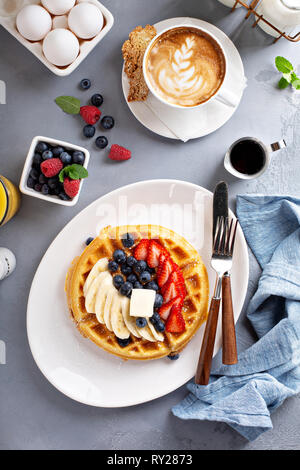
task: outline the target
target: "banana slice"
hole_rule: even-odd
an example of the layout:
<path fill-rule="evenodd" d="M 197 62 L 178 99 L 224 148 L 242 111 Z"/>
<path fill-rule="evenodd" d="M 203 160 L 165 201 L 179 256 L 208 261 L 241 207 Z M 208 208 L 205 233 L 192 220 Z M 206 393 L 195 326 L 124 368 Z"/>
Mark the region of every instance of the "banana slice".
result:
<path fill-rule="evenodd" d="M 96 296 L 95 307 L 95 313 L 98 321 L 103 324 L 104 322 L 104 308 L 108 292 L 110 290 L 114 287 L 112 281 L 112 276 L 110 275 L 103 279 L 99 287 L 98 292 Z M 117 294 L 117 289 L 116 292 Z"/>
<path fill-rule="evenodd" d="M 122 304 L 122 313 L 125 324 L 128 329 L 135 337 L 140 338 L 141 338 L 141 336 L 136 326 L 136 318 L 130 316 L 130 301 L 127 297 L 123 297 L 121 302 Z"/>
<path fill-rule="evenodd" d="M 97 294 L 101 285 L 102 281 L 110 275 L 111 274 L 106 271 L 102 272 L 99 273 L 97 277 L 93 280 L 88 289 L 85 298 L 85 307 L 88 313 L 95 313 L 95 303 Z"/>
<path fill-rule="evenodd" d="M 125 339 L 129 337 L 130 336 L 130 332 L 125 323 L 124 320 L 122 313 L 122 297 L 118 292 L 114 297 L 111 307 L 111 311 L 110 320 L 112 328 L 113 331 L 118 338 Z"/>
<path fill-rule="evenodd" d="M 137 326 L 137 330 L 142 337 L 143 338 L 151 342 L 155 342 L 157 341 L 152 332 L 149 326 L 147 324 L 146 326 L 142 328 L 138 328 Z"/>
<path fill-rule="evenodd" d="M 112 328 L 110 317 L 111 315 L 111 310 L 113 302 L 113 300 L 116 294 L 115 289 L 114 287 L 108 291 L 104 307 L 104 315 L 103 313 L 104 322 L 109 331 L 113 331 Z"/>
<path fill-rule="evenodd" d="M 84 295 L 86 296 L 89 288 L 92 283 L 98 275 L 99 273 L 107 270 L 108 266 L 108 259 L 106 258 L 102 258 L 97 261 L 97 262 L 93 267 L 90 272 L 85 282 L 83 289 Z"/>
<path fill-rule="evenodd" d="M 164 335 L 161 333 L 157 332 L 154 326 L 149 320 L 148 318 L 147 323 L 148 321 L 148 325 L 153 335 L 157 341 L 163 342 L 164 340 Z"/>

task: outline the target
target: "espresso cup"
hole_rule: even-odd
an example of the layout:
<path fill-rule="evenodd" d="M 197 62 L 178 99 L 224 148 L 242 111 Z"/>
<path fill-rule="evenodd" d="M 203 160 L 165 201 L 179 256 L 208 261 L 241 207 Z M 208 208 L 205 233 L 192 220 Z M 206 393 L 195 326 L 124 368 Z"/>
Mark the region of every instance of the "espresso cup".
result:
<path fill-rule="evenodd" d="M 234 107 L 237 105 L 235 95 L 230 91 L 225 89 L 223 85 L 227 74 L 227 65 L 228 61 L 223 47 L 215 36 L 204 28 L 188 24 L 181 24 L 165 29 L 155 36 L 149 44 L 145 52 L 143 62 L 143 72 L 145 81 L 152 94 L 161 102 L 171 107 L 186 109 L 197 108 L 207 103 L 212 100 L 217 100 L 226 106 Z M 150 71 L 151 53 L 154 48 L 160 49 L 163 39 L 177 30 L 186 30 L 198 32 L 210 41 L 216 51 L 217 56 L 219 53 L 220 65 L 220 70 L 222 70 L 222 74 L 220 82 L 212 94 L 202 101 L 197 103 L 191 103 L 187 105 L 183 105 L 167 99 L 168 98 L 158 91 L 159 86 L 156 86 L 155 79 L 150 76 L 155 75 Z M 188 81 L 190 77 L 191 67 L 195 64 L 188 49 L 188 45 L 184 44 L 180 49 L 173 49 L 171 52 L 171 47 L 166 46 L 166 50 L 164 51 L 169 69 L 172 67 L 171 72 L 180 70 L 180 75 L 179 79 L 183 79 L 183 86 L 189 87 Z M 166 77 L 165 88 L 172 89 L 172 81 Z M 191 88 L 196 82 L 197 78 L 192 77 L 190 84 Z M 199 74 L 198 80 L 200 84 L 201 78 L 205 87 L 205 78 Z M 169 56 L 173 54 L 171 59 Z M 180 57 L 182 61 L 180 64 Z M 162 66 L 164 62 L 162 59 Z"/>
<path fill-rule="evenodd" d="M 266 145 L 258 139 L 253 137 L 244 137 L 233 143 L 226 153 L 224 161 L 224 166 L 227 171 L 238 178 L 247 180 L 257 178 L 263 174 L 269 168 L 272 153 L 286 147 L 286 143 L 285 140 L 281 140 L 270 145 Z"/>

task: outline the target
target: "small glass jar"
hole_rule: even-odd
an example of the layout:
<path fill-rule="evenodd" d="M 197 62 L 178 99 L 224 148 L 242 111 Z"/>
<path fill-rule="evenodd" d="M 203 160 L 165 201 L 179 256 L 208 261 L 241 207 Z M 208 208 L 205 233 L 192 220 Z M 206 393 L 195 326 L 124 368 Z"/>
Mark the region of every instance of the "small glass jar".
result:
<path fill-rule="evenodd" d="M 19 208 L 21 199 L 19 190 L 13 183 L 3 176 L 0 175 L 0 226 L 5 224 L 15 215 Z"/>
<path fill-rule="evenodd" d="M 287 34 L 291 34 L 297 26 L 300 26 L 300 0 L 262 0 L 258 6 L 256 10 L 259 15 L 263 15 L 263 17 L 281 31 Z M 262 21 L 258 21 L 258 25 L 262 29 L 268 34 L 274 37 L 278 37 L 280 35 L 275 30 Z"/>

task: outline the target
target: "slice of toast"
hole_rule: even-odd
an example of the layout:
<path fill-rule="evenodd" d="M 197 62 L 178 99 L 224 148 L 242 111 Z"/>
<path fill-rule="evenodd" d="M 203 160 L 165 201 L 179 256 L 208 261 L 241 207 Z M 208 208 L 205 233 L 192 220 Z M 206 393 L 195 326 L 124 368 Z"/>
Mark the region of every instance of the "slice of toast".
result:
<path fill-rule="evenodd" d="M 128 101 L 143 101 L 147 98 L 149 91 L 143 76 L 143 57 L 149 43 L 156 35 L 156 30 L 154 26 L 147 25 L 143 28 L 142 26 L 137 26 L 129 35 L 129 39 L 125 41 L 122 47 L 122 52 L 125 64 L 124 63 L 125 71 L 129 79 L 130 87 L 128 97 Z"/>

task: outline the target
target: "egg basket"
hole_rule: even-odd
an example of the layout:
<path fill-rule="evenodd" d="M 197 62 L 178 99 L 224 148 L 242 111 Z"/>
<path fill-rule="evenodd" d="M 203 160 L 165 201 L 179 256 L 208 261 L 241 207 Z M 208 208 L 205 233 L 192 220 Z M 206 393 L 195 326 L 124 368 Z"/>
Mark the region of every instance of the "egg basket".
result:
<path fill-rule="evenodd" d="M 0 24 L 24 46 L 36 56 L 50 71 L 59 76 L 66 76 L 73 72 L 109 31 L 113 25 L 114 21 L 113 16 L 109 10 L 96 0 L 77 0 L 75 4 L 86 2 L 94 4 L 102 13 L 104 19 L 104 23 L 101 32 L 90 40 L 85 40 L 78 38 L 80 46 L 80 50 L 78 55 L 74 62 L 67 66 L 63 67 L 59 67 L 52 64 L 45 57 L 42 50 L 42 45 L 43 41 L 33 42 L 29 41 L 20 35 L 16 27 L 16 19 L 17 13 L 13 16 L 8 17 L 0 16 Z M 27 5 L 34 4 L 36 5 L 41 3 L 37 0 L 25 0 L 22 6 Z"/>
<path fill-rule="evenodd" d="M 267 20 L 261 15 L 256 11 L 256 6 L 257 7 L 261 0 L 252 0 L 249 5 L 242 0 L 236 0 L 234 5 L 231 10 L 233 11 L 240 5 L 248 10 L 247 15 L 246 13 L 245 19 L 248 19 L 252 14 L 255 18 L 255 21 L 252 26 L 253 28 L 257 26 L 259 22 L 263 22 L 269 27 L 279 34 L 277 38 L 275 36 L 274 43 L 278 41 L 282 37 L 292 42 L 300 42 L 300 31 L 293 36 L 287 34 L 279 29 Z"/>

